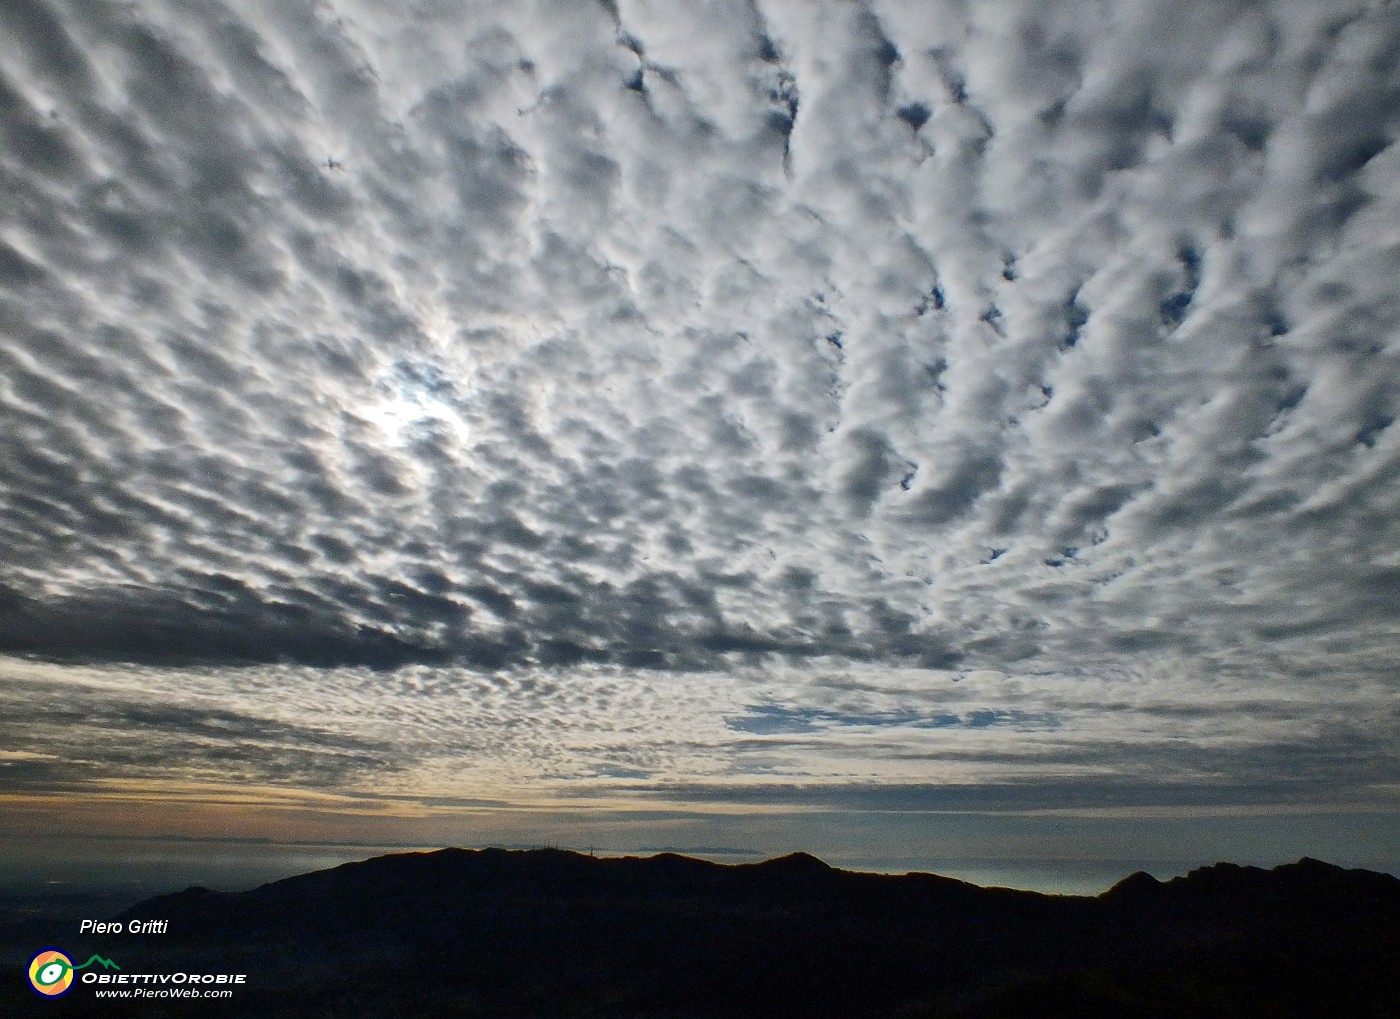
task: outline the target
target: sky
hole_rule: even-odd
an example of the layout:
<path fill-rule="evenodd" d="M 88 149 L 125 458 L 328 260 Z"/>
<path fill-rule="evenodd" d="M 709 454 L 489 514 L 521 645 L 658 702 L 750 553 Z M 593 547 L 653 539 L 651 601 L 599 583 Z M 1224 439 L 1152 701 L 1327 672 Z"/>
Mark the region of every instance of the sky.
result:
<path fill-rule="evenodd" d="M 1396 871 L 1400 851 L 1400 145 L 1400 11 L 1393 2 L 640 2 L 2 0 L 0 11 L 0 563 L 0 857 L 12 874 L 94 860 L 117 872 L 177 850 L 187 862 L 398 846 L 551 844 L 625 852 L 672 848 L 734 859 L 803 848 L 845 865 L 897 869 L 1235 860 L 1280 863 L 1305 854 Z"/>

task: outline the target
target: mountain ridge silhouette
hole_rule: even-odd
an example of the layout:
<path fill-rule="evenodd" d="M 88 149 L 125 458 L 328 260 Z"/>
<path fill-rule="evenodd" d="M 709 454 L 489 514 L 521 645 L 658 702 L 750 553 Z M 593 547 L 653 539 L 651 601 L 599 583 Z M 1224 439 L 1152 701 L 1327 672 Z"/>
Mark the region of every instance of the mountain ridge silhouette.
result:
<path fill-rule="evenodd" d="M 933 874 L 884 875 L 840 870 L 805 852 L 743 864 L 719 864 L 670 852 L 644 857 L 597 857 L 561 850 L 447 849 L 372 858 L 231 893 L 192 888 L 139 902 L 118 919 L 168 919 L 171 927 L 157 947 L 169 957 L 251 973 L 232 1015 L 299 1016 L 297 1001 L 314 1002 L 317 1015 L 606 1016 L 681 1019 L 800 1016 L 983 1019 L 1040 1016 L 1310 1016 L 1389 1017 L 1400 1013 L 1400 878 L 1306 859 L 1270 869 L 1218 863 L 1163 882 L 1139 871 L 1096 896 L 1068 896 L 980 886 Z"/>

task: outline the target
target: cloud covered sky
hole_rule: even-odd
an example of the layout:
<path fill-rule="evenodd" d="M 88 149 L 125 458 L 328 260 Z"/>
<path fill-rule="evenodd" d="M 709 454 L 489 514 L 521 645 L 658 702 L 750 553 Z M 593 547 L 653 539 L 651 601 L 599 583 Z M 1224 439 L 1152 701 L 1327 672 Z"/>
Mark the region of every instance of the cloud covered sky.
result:
<path fill-rule="evenodd" d="M 577 811 L 982 811 L 1396 807 L 1400 732 L 1400 428 L 1400 16 L 1393 4 L 806 2 L 413 2 L 0 2 L 0 583 L 0 778 L 18 815 L 86 803 L 232 802 L 235 787 L 407 816 L 541 805 Z"/>

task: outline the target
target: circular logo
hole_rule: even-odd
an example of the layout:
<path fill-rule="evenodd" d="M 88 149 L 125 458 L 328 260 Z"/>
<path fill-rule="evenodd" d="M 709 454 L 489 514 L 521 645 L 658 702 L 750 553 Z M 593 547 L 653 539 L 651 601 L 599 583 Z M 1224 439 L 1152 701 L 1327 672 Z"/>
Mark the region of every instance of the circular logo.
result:
<path fill-rule="evenodd" d="M 46 949 L 33 956 L 28 967 L 28 978 L 32 987 L 37 993 L 49 997 L 58 997 L 68 992 L 72 986 L 74 978 L 72 961 L 64 953 L 55 949 Z"/>

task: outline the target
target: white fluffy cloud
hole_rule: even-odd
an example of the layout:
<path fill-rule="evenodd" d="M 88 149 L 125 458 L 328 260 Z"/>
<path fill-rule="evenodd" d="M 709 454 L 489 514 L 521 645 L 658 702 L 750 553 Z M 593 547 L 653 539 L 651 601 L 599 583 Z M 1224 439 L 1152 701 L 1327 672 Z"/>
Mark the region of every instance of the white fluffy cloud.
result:
<path fill-rule="evenodd" d="M 158 771 L 174 755 L 216 770 L 231 746 L 250 773 L 345 789 L 390 779 L 451 795 L 451 777 L 490 759 L 500 790 L 554 781 L 642 782 L 675 797 L 769 780 L 851 787 L 966 785 L 1054 790 L 1073 780 L 1216 790 L 1217 799 L 1378 794 L 1394 781 L 1397 542 L 1400 223 L 1400 20 L 1391 4 L 1228 4 L 632 3 L 74 3 L 0 5 L 8 45 L 0 59 L 0 421 L 0 646 L 12 654 L 124 676 L 95 725 L 112 735 L 110 774 Z M 36 755 L 67 746 L 32 665 L 16 665 L 12 744 Z M 118 738 L 134 702 L 163 704 L 140 748 Z M 305 728 L 317 752 L 297 754 L 297 718 L 336 692 L 348 706 Z M 180 693 L 186 668 L 207 678 L 200 698 Z"/>

